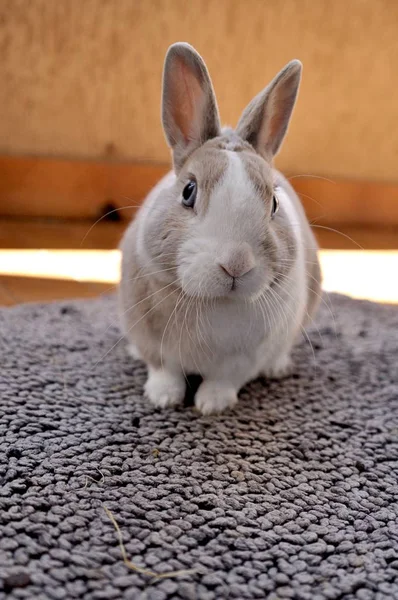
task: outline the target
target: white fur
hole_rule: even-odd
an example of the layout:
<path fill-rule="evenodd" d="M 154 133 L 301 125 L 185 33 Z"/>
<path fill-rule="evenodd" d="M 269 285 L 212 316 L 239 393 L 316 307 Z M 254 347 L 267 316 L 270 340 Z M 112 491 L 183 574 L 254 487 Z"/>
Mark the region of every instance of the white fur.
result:
<path fill-rule="evenodd" d="M 179 403 L 184 399 L 185 391 L 185 382 L 184 378 L 180 372 L 171 372 L 161 369 L 156 369 L 149 367 L 148 378 L 145 387 L 145 392 L 146 394 L 155 406 L 162 408 L 169 406 L 173 406 Z"/>
<path fill-rule="evenodd" d="M 198 390 L 195 401 L 196 408 L 203 414 L 206 415 L 220 413 L 226 409 L 231 408 L 237 403 L 237 396 L 236 391 L 233 386 L 227 386 L 224 382 L 212 381 L 204 381 Z"/>
<path fill-rule="evenodd" d="M 138 348 L 133 344 L 131 343 L 127 345 L 127 351 L 131 357 L 135 360 L 139 360 L 142 359 L 141 353 L 139 352 Z"/>
<path fill-rule="evenodd" d="M 142 264 L 149 265 L 151 261 L 151 259 L 145 244 L 145 223 L 147 222 L 149 213 L 155 206 L 159 196 L 166 189 L 170 188 L 175 183 L 176 177 L 174 172 L 170 171 L 159 181 L 149 193 L 144 202 L 137 213 L 136 222 L 138 226 L 137 229 L 137 254 Z"/>
<path fill-rule="evenodd" d="M 229 242 L 238 242 L 247 240 L 248 236 L 252 238 L 251 230 L 256 223 L 264 218 L 264 204 L 256 192 L 252 183 L 249 178 L 239 154 L 232 151 L 225 151 L 228 158 L 228 168 L 222 180 L 212 194 L 212 199 L 203 226 L 210 232 L 217 229 L 218 235 L 222 236 Z"/>

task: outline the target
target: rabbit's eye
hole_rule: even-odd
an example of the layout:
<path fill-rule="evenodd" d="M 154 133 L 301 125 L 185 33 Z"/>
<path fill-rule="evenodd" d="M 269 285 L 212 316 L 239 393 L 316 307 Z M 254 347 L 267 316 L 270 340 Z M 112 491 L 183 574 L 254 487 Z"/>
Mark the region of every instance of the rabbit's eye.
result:
<path fill-rule="evenodd" d="M 272 200 L 272 208 L 271 213 L 271 217 L 272 219 L 277 212 L 279 208 L 279 201 L 275 193 L 274 194 Z"/>
<path fill-rule="evenodd" d="M 193 208 L 196 199 L 197 191 L 197 185 L 195 181 L 191 180 L 186 185 L 183 190 L 182 195 L 182 203 L 184 207 L 189 208 Z"/>

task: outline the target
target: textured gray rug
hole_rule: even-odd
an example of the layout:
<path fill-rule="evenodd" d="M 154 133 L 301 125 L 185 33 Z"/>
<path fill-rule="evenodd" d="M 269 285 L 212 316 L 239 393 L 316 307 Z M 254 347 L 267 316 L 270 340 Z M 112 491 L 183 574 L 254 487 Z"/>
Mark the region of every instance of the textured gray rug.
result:
<path fill-rule="evenodd" d="M 0 598 L 111 600 L 117 598 L 149 600 L 247 598 L 322 600 L 380 600 L 398 597 L 398 309 L 330 295 L 335 322 L 324 304 L 316 327 L 309 332 L 315 356 L 304 339 L 296 346 L 296 374 L 282 382 L 255 381 L 242 392 L 238 408 L 223 416 L 202 418 L 189 407 L 161 412 L 148 405 L 141 396 L 146 369 L 139 363 L 131 363 L 122 342 L 100 360 L 119 338 L 113 299 L 22 306 L 0 310 L 0 581 Z M 120 527 L 129 559 L 154 572 L 195 568 L 197 572 L 159 580 L 129 570 L 123 561 L 115 529 L 103 506 L 109 507 Z"/>

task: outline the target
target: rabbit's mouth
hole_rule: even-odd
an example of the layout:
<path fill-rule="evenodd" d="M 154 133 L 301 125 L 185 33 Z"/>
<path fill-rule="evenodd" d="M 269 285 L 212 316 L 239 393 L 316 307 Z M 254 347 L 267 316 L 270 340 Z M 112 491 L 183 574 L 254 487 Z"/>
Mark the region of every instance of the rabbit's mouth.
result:
<path fill-rule="evenodd" d="M 242 275 L 238 276 L 227 272 L 218 265 L 212 265 L 202 269 L 193 266 L 189 269 L 179 269 L 180 281 L 181 288 L 187 295 L 198 298 L 218 299 L 227 298 L 233 300 L 233 299 L 244 298 L 248 300 L 252 299 L 263 293 L 266 283 L 261 275 L 260 269 L 257 267 Z"/>

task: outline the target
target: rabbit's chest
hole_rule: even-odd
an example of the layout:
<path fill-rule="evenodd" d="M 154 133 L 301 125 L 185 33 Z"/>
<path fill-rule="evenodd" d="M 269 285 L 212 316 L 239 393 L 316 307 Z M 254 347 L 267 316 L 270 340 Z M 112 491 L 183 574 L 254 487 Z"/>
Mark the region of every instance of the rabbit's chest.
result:
<path fill-rule="evenodd" d="M 168 336 L 167 343 L 174 354 L 178 353 L 178 358 L 188 363 L 193 362 L 186 367 L 194 367 L 196 363 L 206 361 L 220 361 L 225 355 L 234 354 L 256 355 L 256 351 L 264 342 L 266 335 L 265 325 L 262 316 L 243 307 L 209 306 L 198 306 L 179 312 L 177 318 L 173 320 L 173 325 Z"/>

